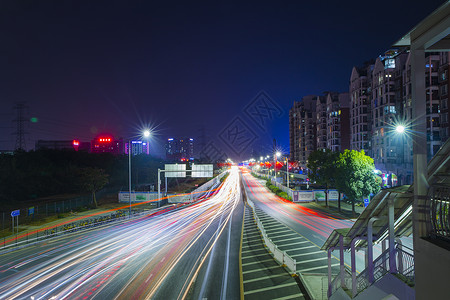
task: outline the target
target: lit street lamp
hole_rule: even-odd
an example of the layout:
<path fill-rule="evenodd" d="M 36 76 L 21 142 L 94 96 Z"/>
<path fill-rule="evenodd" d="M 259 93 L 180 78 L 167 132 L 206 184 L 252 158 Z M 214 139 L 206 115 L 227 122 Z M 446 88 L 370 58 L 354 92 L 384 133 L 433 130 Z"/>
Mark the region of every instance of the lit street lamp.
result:
<path fill-rule="evenodd" d="M 129 218 L 131 218 L 131 179 L 132 181 L 131 172 L 131 159 L 132 145 L 132 141 L 133 140 L 129 139 L 128 144 L 128 154 L 129 176 Z M 142 133 L 143 137 L 148 138 L 150 135 L 150 131 L 148 130 L 144 130 Z M 149 147 L 147 142 L 147 149 Z"/>

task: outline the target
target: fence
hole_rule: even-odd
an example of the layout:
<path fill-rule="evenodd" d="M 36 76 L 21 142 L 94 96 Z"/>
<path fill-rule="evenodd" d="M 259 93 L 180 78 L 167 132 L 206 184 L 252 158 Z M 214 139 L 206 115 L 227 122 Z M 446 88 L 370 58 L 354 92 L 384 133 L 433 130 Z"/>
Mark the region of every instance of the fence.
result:
<path fill-rule="evenodd" d="M 247 193 L 244 187 L 244 192 L 248 203 L 252 210 L 257 226 L 261 233 L 263 238 L 264 243 L 268 249 L 273 255 L 275 260 L 279 262 L 282 266 L 286 267 L 292 275 L 296 275 L 296 260 L 291 257 L 284 251 L 280 250 L 277 246 L 268 236 L 265 231 L 264 227 L 257 214 L 255 210 L 254 203 L 247 197 Z"/>

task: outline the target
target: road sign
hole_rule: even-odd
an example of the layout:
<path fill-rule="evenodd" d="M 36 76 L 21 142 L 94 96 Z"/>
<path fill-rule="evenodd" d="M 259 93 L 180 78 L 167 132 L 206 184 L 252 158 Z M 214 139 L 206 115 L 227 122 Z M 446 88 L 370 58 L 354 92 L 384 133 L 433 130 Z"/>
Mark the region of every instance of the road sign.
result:
<path fill-rule="evenodd" d="M 186 171 L 185 173 L 186 168 L 186 165 L 184 164 L 165 164 L 165 177 L 171 178 L 180 177 L 186 177 Z M 176 171 L 180 171 L 181 172 L 176 172 Z"/>
<path fill-rule="evenodd" d="M 20 214 L 20 210 L 15 210 L 11 212 L 11 217 L 19 216 Z"/>
<path fill-rule="evenodd" d="M 367 207 L 368 206 L 370 202 L 369 198 L 364 198 L 364 207 Z"/>
<path fill-rule="evenodd" d="M 33 207 L 29 207 L 28 210 L 28 216 L 35 214 L 34 213 L 34 205 Z"/>
<path fill-rule="evenodd" d="M 198 178 L 208 178 L 213 177 L 213 165 L 211 164 L 193 164 L 192 167 L 192 173 L 191 177 Z"/>

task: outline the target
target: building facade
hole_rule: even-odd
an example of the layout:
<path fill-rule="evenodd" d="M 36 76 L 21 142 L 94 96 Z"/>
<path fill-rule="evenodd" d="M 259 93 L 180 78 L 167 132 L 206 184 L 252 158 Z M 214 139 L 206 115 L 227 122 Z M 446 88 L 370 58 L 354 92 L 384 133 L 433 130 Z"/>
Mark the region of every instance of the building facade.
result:
<path fill-rule="evenodd" d="M 168 138 L 166 145 L 166 159 L 173 161 L 188 161 L 194 159 L 194 138 Z"/>

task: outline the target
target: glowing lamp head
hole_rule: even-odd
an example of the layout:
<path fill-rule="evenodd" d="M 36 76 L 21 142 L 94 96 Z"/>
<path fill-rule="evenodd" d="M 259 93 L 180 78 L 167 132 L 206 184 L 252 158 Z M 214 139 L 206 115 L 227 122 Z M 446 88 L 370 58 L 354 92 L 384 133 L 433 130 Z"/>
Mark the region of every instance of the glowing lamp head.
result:
<path fill-rule="evenodd" d="M 396 130 L 397 133 L 401 133 L 400 134 L 405 132 L 405 127 L 402 125 L 398 125 L 395 130 Z"/>
<path fill-rule="evenodd" d="M 146 137 L 146 138 L 150 136 L 150 131 L 149 130 L 145 130 L 143 133 L 143 136 Z"/>
<path fill-rule="evenodd" d="M 281 153 L 280 152 L 276 152 L 276 156 L 279 157 L 281 156 Z"/>

